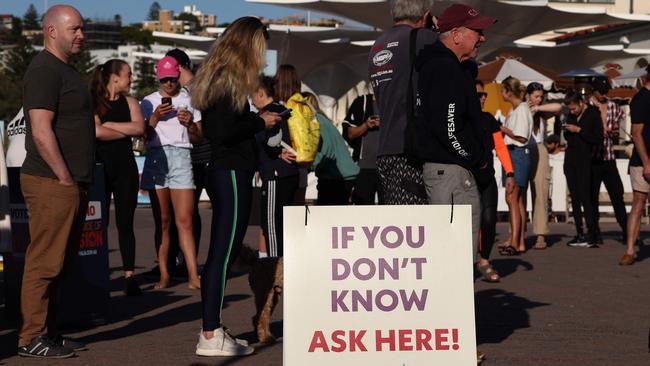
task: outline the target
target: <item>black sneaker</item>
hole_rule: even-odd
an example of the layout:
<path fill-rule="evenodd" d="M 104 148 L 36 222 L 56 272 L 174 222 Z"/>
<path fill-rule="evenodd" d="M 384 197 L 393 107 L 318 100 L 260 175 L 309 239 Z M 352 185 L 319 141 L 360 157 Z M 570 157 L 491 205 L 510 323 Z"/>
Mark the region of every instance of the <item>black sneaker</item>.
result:
<path fill-rule="evenodd" d="M 125 288 L 124 293 L 125 291 L 126 296 L 138 296 L 142 295 L 142 292 L 137 281 L 134 276 L 130 276 L 132 277 L 125 278 Z"/>
<path fill-rule="evenodd" d="M 74 350 L 63 346 L 57 343 L 45 336 L 40 336 L 33 339 L 29 345 L 21 347 L 19 347 L 17 352 L 19 356 L 25 357 L 46 358 L 66 358 L 73 357 L 75 354 Z"/>
<path fill-rule="evenodd" d="M 59 335 L 60 336 L 54 337 L 53 336 L 52 341 L 58 345 L 72 350 L 76 352 L 81 351 L 87 350 L 87 346 L 85 343 L 78 341 L 65 337 L 63 337 Z"/>
<path fill-rule="evenodd" d="M 587 239 L 586 239 L 584 235 L 577 235 L 571 240 L 567 243 L 568 246 L 573 247 L 581 247 L 585 248 L 590 247 L 590 246 Z"/>

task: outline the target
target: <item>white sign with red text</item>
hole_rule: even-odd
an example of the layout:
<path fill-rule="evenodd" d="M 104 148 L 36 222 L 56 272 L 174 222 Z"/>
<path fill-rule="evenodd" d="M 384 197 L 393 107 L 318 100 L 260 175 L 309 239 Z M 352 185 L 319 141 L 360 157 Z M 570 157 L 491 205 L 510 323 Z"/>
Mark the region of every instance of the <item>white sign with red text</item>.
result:
<path fill-rule="evenodd" d="M 396 366 L 437 365 L 476 366 L 476 347 L 471 232 L 471 206 L 428 205 L 424 206 L 317 206 L 284 208 L 284 324 L 283 341 L 285 366 L 351 365 Z"/>

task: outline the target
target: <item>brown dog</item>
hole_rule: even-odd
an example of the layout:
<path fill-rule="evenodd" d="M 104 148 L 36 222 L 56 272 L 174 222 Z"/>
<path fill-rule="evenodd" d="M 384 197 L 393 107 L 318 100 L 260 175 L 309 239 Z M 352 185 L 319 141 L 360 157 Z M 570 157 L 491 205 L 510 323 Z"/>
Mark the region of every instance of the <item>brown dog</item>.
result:
<path fill-rule="evenodd" d="M 249 280 L 249 284 L 253 293 L 256 307 L 256 313 L 252 319 L 254 328 L 261 343 L 267 343 L 274 342 L 275 338 L 270 331 L 270 317 L 276 305 L 283 288 L 283 258 L 258 258 L 257 253 L 248 247 L 243 246 L 240 255 L 242 260 L 250 265 Z"/>

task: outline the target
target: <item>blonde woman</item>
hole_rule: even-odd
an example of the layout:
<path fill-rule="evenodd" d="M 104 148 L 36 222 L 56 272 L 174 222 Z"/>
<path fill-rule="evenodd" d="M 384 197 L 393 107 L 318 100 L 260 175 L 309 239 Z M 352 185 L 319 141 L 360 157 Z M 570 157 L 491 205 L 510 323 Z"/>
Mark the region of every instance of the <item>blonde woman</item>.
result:
<path fill-rule="evenodd" d="M 513 107 L 502 129 L 505 134 L 504 140 L 509 151 L 513 166 L 515 172 L 507 174 L 515 177 L 515 187 L 506 197 L 510 215 L 510 238 L 509 245 L 500 247 L 500 254 L 508 256 L 517 255 L 526 251 L 524 239 L 526 223 L 526 209 L 524 200 L 530 173 L 530 160 L 529 141 L 533 125 L 533 119 L 529 105 L 523 99 L 524 88 L 518 79 L 511 77 L 502 80 L 501 92 L 505 101 L 510 103 Z M 505 182 L 506 174 L 503 176 Z"/>
<path fill-rule="evenodd" d="M 271 128 L 281 119 L 276 112 L 264 112 L 259 115 L 251 112 L 247 97 L 255 92 L 258 85 L 258 76 L 264 66 L 267 32 L 260 20 L 253 17 L 242 17 L 233 22 L 226 30 L 208 56 L 193 81 L 192 98 L 194 106 L 201 110 L 203 134 L 210 142 L 212 149 L 210 162 L 208 166 L 206 188 L 212 204 L 213 212 L 208 257 L 202 273 L 201 284 L 203 323 L 195 354 L 202 356 L 233 356 L 250 354 L 255 350 L 244 341 L 233 338 L 222 324 L 221 314 L 226 280 L 231 259 L 236 258 L 247 228 L 251 204 L 253 175 L 258 165 L 258 158 L 255 134 L 265 129 Z"/>

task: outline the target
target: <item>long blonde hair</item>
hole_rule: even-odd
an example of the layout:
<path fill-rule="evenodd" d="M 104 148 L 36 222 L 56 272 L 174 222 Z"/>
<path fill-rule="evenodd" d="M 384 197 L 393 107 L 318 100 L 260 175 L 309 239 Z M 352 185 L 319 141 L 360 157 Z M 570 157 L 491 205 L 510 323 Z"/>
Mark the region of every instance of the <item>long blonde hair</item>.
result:
<path fill-rule="evenodd" d="M 244 108 L 248 96 L 256 90 L 258 83 L 258 76 L 265 63 L 265 54 L 266 46 L 265 42 L 266 32 L 265 27 L 257 17 L 241 17 L 230 24 L 208 55 L 192 82 L 192 105 L 201 110 L 207 110 L 218 100 L 225 97 L 230 97 L 232 108 L 240 112 Z"/>

